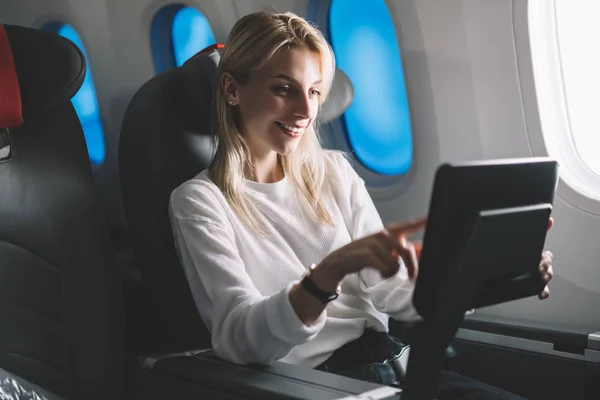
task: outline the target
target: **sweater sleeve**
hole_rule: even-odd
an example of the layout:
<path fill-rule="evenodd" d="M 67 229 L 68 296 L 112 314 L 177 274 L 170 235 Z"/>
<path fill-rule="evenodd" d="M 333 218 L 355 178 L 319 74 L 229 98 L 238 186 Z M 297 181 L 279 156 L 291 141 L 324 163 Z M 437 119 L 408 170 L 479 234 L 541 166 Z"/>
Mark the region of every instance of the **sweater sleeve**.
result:
<path fill-rule="evenodd" d="M 237 250 L 233 230 L 214 195 L 208 195 L 197 189 L 183 186 L 172 193 L 170 204 L 170 212 L 176 247 L 201 316 L 210 331 L 213 349 L 219 357 L 234 363 L 267 365 L 287 355 L 295 346 L 312 340 L 323 327 L 326 319 L 325 310 L 315 324 L 309 327 L 303 324 L 291 306 L 289 293 L 295 282 L 291 282 L 284 288 L 270 296 L 263 296 L 253 283 Z"/>
<path fill-rule="evenodd" d="M 365 268 L 359 272 L 359 279 L 362 290 L 369 294 L 376 309 L 389 315 L 393 318 L 400 321 L 412 321 L 421 319 L 412 303 L 414 284 L 409 278 L 406 267 L 400 257 L 400 268 L 397 274 L 387 279 L 382 278 L 378 271 L 373 268 Z M 353 241 L 380 231 L 385 227 L 367 190 L 364 181 L 355 171 L 347 160 L 343 157 L 341 170 L 345 172 L 347 180 L 347 186 L 350 191 L 349 195 L 351 211 L 350 228 Z"/>

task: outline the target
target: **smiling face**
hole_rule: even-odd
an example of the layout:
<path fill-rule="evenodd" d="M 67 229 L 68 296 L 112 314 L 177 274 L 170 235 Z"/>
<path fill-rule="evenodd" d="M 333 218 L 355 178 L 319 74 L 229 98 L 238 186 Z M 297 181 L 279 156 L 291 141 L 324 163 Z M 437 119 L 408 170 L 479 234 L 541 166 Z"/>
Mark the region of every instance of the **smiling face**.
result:
<path fill-rule="evenodd" d="M 302 136 L 310 129 L 318 111 L 322 77 L 319 54 L 306 49 L 292 48 L 277 52 L 263 67 L 250 73 L 248 79 L 244 84 L 234 83 L 235 91 L 225 89 L 228 100 L 232 100 L 239 109 L 239 129 L 246 140 L 254 158 L 264 158 L 277 153 L 285 156 L 291 154 L 297 147 Z"/>

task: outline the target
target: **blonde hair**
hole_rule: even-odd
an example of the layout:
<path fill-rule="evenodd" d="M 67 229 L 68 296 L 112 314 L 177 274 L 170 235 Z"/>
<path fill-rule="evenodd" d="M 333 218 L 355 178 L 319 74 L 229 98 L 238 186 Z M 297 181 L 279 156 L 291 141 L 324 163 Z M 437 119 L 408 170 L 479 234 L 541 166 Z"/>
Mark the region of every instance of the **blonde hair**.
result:
<path fill-rule="evenodd" d="M 255 178 L 255 171 L 247 143 L 239 131 L 235 109 L 227 104 L 225 94 L 220 84 L 222 75 L 229 72 L 237 82 L 244 84 L 252 71 L 261 68 L 279 51 L 294 48 L 306 49 L 320 55 L 322 80 L 320 107 L 331 88 L 335 67 L 335 60 L 332 49 L 320 31 L 298 16 L 292 13 L 276 13 L 272 11 L 263 11 L 244 16 L 234 25 L 222 52 L 212 103 L 212 132 L 217 149 L 213 160 L 208 170 L 209 177 L 222 191 L 230 206 L 242 221 L 259 233 L 266 233 L 266 227 L 255 217 L 257 213 L 253 205 L 244 198 L 241 192 L 244 178 Z M 278 157 L 286 175 L 301 193 L 300 200 L 305 209 L 320 222 L 331 225 L 332 220 L 324 204 L 324 196 L 327 192 L 325 158 L 313 121 L 310 128 L 306 130 L 296 150 L 289 155 Z"/>

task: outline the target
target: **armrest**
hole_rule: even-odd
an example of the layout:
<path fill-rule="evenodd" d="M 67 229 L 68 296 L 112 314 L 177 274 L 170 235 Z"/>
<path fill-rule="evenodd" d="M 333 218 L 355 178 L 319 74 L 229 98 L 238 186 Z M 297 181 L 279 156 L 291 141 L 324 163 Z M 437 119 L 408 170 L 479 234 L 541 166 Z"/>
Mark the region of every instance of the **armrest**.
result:
<path fill-rule="evenodd" d="M 589 361 L 600 362 L 600 332 L 594 332 L 589 328 L 570 326 L 562 326 L 538 323 L 513 319 L 486 316 L 481 314 L 475 314 L 464 320 L 456 336 L 459 339 L 480 341 L 505 347 L 519 348 L 530 351 Z"/>
<path fill-rule="evenodd" d="M 45 390 L 34 384 L 1 368 L 0 369 L 0 398 L 5 399 L 28 399 L 51 400 L 63 400 L 62 398 L 50 392 Z"/>
<path fill-rule="evenodd" d="M 399 389 L 361 381 L 308 368 L 278 362 L 268 367 L 236 365 L 222 360 L 215 356 L 212 350 L 200 350 L 183 353 L 140 357 L 137 361 L 135 377 L 143 376 L 144 381 L 135 382 L 136 386 L 156 383 L 156 380 L 162 380 L 166 386 L 170 386 L 175 390 L 180 390 L 183 385 L 189 387 L 189 395 L 179 395 L 178 399 L 189 398 L 197 399 L 199 395 L 230 399 L 308 399 L 312 400 L 347 399 L 358 399 L 367 392 L 371 399 L 399 399 Z M 161 394 L 155 390 L 156 398 L 160 398 Z M 162 389 L 163 394 L 169 393 L 169 389 Z"/>

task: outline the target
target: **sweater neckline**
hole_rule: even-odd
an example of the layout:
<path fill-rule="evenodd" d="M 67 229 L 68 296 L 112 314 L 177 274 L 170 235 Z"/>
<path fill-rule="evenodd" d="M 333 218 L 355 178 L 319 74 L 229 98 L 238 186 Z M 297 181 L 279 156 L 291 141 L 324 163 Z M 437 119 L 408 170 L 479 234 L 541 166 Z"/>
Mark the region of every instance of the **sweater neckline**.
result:
<path fill-rule="evenodd" d="M 244 182 L 247 188 L 256 192 L 270 195 L 284 192 L 288 185 L 289 180 L 285 175 L 281 180 L 271 183 L 262 183 L 244 179 Z"/>

